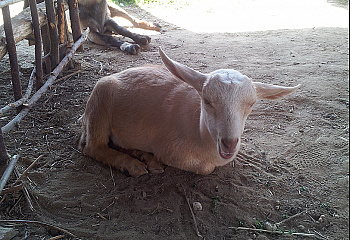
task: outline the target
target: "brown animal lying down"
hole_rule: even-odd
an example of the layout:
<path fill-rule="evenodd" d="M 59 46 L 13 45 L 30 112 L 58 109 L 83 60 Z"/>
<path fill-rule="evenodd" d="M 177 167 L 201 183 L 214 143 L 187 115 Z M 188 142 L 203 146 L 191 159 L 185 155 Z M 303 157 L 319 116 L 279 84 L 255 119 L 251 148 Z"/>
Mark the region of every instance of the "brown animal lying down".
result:
<path fill-rule="evenodd" d="M 234 70 L 228 69 L 220 69 L 208 74 L 203 74 L 170 59 L 160 49 L 160 53 L 164 66 L 150 66 L 131 68 L 122 72 L 101 78 L 97 83 L 87 103 L 85 112 L 82 118 L 82 133 L 79 146 L 84 154 L 116 168 L 122 171 L 126 170 L 130 175 L 135 177 L 148 173 L 163 173 L 163 164 L 199 174 L 210 174 L 216 166 L 222 166 L 232 161 L 238 152 L 245 123 L 254 103 L 259 99 L 280 99 L 295 91 L 298 87 L 284 87 L 257 82 L 253 82 L 246 76 Z"/>
<path fill-rule="evenodd" d="M 107 0 L 79 0 L 78 2 L 80 23 L 83 29 L 90 27 L 89 40 L 97 44 L 114 46 L 130 54 L 137 54 L 140 49 L 140 45 L 146 45 L 150 43 L 151 39 L 150 37 L 133 33 L 123 27 L 118 25 L 113 19 L 113 17 L 118 16 L 122 17 L 128 20 L 136 27 L 158 31 L 161 29 L 160 25 L 153 23 L 139 20 L 131 16 L 125 11 L 123 9 L 112 3 L 107 3 Z M 135 41 L 136 44 L 132 44 L 120 41 L 111 35 L 111 33 L 119 34 L 130 38 Z"/>

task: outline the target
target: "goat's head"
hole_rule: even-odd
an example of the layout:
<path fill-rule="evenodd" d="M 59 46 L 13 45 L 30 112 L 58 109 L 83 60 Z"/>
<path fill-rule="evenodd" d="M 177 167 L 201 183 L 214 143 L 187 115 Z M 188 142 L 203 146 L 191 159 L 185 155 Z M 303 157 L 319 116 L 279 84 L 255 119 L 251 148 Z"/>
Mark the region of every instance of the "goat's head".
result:
<path fill-rule="evenodd" d="M 280 99 L 285 97 L 297 89 L 300 86 L 292 87 L 284 87 L 256 82 L 252 82 L 247 76 L 243 75 L 237 71 L 229 69 L 223 69 L 217 70 L 209 74 L 203 74 L 177 62 L 172 60 L 160 50 L 160 54 L 163 62 L 170 72 L 182 80 L 193 86 L 201 97 L 201 131 L 208 131 L 213 140 L 216 144 L 218 153 L 221 157 L 223 161 L 216 165 L 222 165 L 233 159 L 238 152 L 240 145 L 240 141 L 246 120 L 251 111 L 254 104 L 258 99 Z"/>

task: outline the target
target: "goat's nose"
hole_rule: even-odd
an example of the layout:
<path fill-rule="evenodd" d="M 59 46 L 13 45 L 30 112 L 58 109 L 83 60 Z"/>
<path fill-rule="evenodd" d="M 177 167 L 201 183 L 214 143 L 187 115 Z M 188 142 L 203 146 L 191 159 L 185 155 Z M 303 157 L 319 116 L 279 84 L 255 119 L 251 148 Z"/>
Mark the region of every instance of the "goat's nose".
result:
<path fill-rule="evenodd" d="M 223 150 L 228 153 L 234 153 L 236 149 L 239 139 L 237 138 L 232 139 L 226 138 L 222 138 L 221 140 L 223 148 L 224 148 Z"/>

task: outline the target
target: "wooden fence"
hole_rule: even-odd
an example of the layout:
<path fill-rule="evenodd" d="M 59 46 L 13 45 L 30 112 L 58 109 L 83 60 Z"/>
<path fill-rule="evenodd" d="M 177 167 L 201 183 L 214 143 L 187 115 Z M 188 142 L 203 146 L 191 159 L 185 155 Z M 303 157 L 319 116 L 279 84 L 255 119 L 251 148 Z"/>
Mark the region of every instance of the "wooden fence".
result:
<path fill-rule="evenodd" d="M 17 124 L 18 124 L 54 81 L 67 63 L 72 59 L 74 53 L 78 50 L 82 50 L 82 44 L 86 39 L 89 29 L 87 29 L 82 35 L 80 27 L 77 0 L 68 0 L 68 7 L 63 0 L 57 0 L 55 8 L 54 0 L 46 0 L 38 5 L 35 0 L 27 0 L 28 7 L 19 15 L 11 19 L 9 9 L 9 5 L 24 0 L 4 0 L 0 2 L 4 20 L 4 30 L 6 38 L 6 43 L 0 43 L 0 60 L 7 53 L 9 54 L 13 91 L 15 102 L 11 103 L 0 109 L 0 116 L 6 112 L 12 110 L 17 111 L 15 118 L 5 125 L 0 127 L 0 172 L 4 173 L 0 181 L 0 193 L 5 185 L 19 155 L 14 155 L 11 159 L 6 150 L 3 134 L 8 132 Z M 23 97 L 16 48 L 16 43 L 26 38 L 32 34 L 34 35 L 35 53 L 35 66 L 30 78 L 26 92 Z M 68 34 L 67 27 L 66 10 L 69 10 L 69 16 L 71 23 L 72 37 Z M 44 81 L 43 73 L 45 70 L 50 73 L 48 78 Z M 28 22 L 24 16 L 27 15 L 31 16 L 31 22 Z M 33 87 L 35 87 L 36 93 L 32 94 Z M 12 32 L 15 27 L 16 33 Z M 69 40 L 73 37 L 73 42 Z M 4 170 L 8 162 L 8 167 Z M 41 51 L 44 50 L 44 55 Z"/>

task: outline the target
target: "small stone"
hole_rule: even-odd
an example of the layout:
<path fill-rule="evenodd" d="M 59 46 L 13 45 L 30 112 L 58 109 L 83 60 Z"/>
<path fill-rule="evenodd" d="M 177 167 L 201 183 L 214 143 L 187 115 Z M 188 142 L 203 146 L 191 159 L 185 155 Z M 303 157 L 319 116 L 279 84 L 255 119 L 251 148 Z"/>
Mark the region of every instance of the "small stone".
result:
<path fill-rule="evenodd" d="M 193 202 L 193 209 L 196 211 L 202 211 L 203 210 L 202 205 L 200 202 Z"/>
<path fill-rule="evenodd" d="M 325 215 L 321 215 L 318 220 L 318 222 L 323 223 L 326 221 L 326 216 Z"/>
<path fill-rule="evenodd" d="M 266 222 L 265 225 L 266 229 L 270 231 L 276 231 L 277 229 L 277 228 L 276 224 L 271 224 L 270 222 Z"/>
<path fill-rule="evenodd" d="M 303 230 L 301 231 L 305 230 L 305 226 L 303 225 L 298 225 L 298 229 Z"/>

